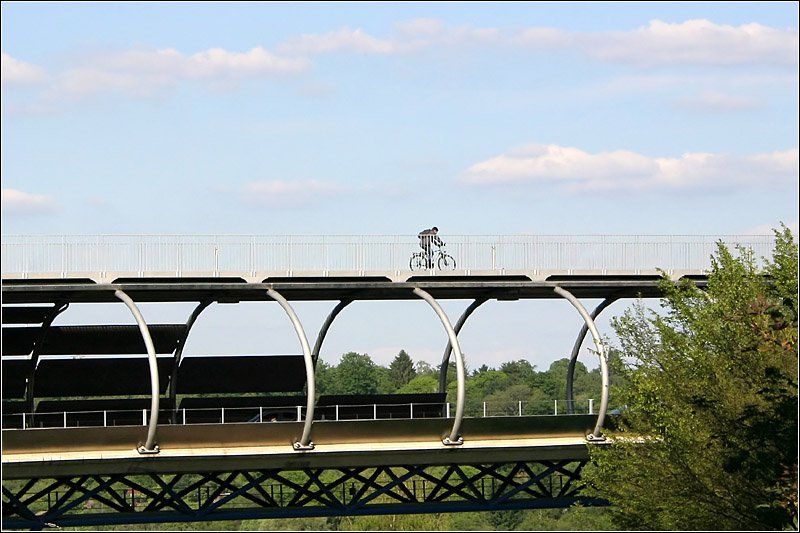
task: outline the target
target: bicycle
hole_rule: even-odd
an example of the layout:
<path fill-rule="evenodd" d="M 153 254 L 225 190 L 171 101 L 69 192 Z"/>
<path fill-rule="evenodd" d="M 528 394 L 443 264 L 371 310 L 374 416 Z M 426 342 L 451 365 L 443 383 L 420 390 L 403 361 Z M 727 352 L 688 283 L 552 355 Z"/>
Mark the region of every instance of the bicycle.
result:
<path fill-rule="evenodd" d="M 431 262 L 430 266 L 425 251 L 415 252 L 411 254 L 409 265 L 411 271 L 430 270 L 436 265 L 439 270 L 455 270 L 456 266 L 456 260 L 444 250 L 444 245 L 438 247 L 433 253 L 431 258 Z"/>

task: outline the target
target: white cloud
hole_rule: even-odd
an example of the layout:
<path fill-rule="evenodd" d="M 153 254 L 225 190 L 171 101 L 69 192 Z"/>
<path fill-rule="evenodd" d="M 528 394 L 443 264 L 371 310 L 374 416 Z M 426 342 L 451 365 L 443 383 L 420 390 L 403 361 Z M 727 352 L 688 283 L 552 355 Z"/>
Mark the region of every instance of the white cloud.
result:
<path fill-rule="evenodd" d="M 363 54 L 377 54 L 384 55 L 425 50 L 441 45 L 455 46 L 496 41 L 500 38 L 502 32 L 493 28 L 477 28 L 470 26 L 452 26 L 435 19 L 413 19 L 397 23 L 389 37 L 382 38 L 369 35 L 362 29 L 341 28 L 337 30 L 321 34 L 306 34 L 287 40 L 278 47 L 280 53 L 306 55 L 340 52 L 351 52 Z"/>
<path fill-rule="evenodd" d="M 301 58 L 284 58 L 271 53 L 260 47 L 242 53 L 232 52 L 217 48 L 210 49 L 187 56 L 173 49 L 151 50 L 135 50 L 94 58 L 90 66 L 66 70 L 57 80 L 52 92 L 83 95 L 106 91 L 117 91 L 137 95 L 149 95 L 187 80 L 201 80 L 216 86 L 228 84 L 247 77 L 301 72 L 308 67 L 308 60 Z"/>
<path fill-rule="evenodd" d="M 46 80 L 46 74 L 43 68 L 26 62 L 15 59 L 8 54 L 4 52 L 0 55 L 0 76 L 2 84 L 23 83 L 37 83 Z"/>
<path fill-rule="evenodd" d="M 302 55 L 328 53 L 345 51 L 370 54 L 387 54 L 395 51 L 395 47 L 390 41 L 369 36 L 363 30 L 357 29 L 353 30 L 347 27 L 323 34 L 305 34 L 288 40 L 280 45 L 277 49 L 282 53 Z"/>
<path fill-rule="evenodd" d="M 794 183 L 798 173 L 798 149 L 743 156 L 725 154 L 689 153 L 677 158 L 654 158 L 624 150 L 592 154 L 573 147 L 533 144 L 514 149 L 493 158 L 472 165 L 461 179 L 464 184 L 475 185 L 551 183 L 572 191 L 595 190 L 691 190 L 711 187 L 760 186 L 767 184 Z"/>
<path fill-rule="evenodd" d="M 244 203 L 265 206 L 281 206 L 288 205 L 295 206 L 310 203 L 320 198 L 335 196 L 344 193 L 345 189 L 337 184 L 315 180 L 301 180 L 295 181 L 277 180 L 257 181 L 247 183 L 241 191 L 241 198 Z"/>
<path fill-rule="evenodd" d="M 714 91 L 707 91 L 700 94 L 684 98 L 679 101 L 680 106 L 693 110 L 719 112 L 751 110 L 758 109 L 764 106 L 761 102 L 751 98 L 741 97 Z"/>
<path fill-rule="evenodd" d="M 644 66 L 665 65 L 729 65 L 754 63 L 769 64 L 798 64 L 798 33 L 796 29 L 781 30 L 754 23 L 734 26 L 716 24 L 707 20 L 691 20 L 680 23 L 670 23 L 654 20 L 647 26 L 631 31 L 606 32 L 579 36 L 578 41 L 585 52 L 603 61 L 631 63 Z"/>
<path fill-rule="evenodd" d="M 58 209 L 54 199 L 50 196 L 33 194 L 15 189 L 3 188 L 1 192 L 2 206 L 3 215 L 33 215 L 53 213 Z"/>
<path fill-rule="evenodd" d="M 343 28 L 322 34 L 306 34 L 286 40 L 278 49 L 282 53 L 308 55 L 336 52 L 351 52 L 367 54 L 388 54 L 423 51 L 444 46 L 486 45 L 497 44 L 531 50 L 575 49 L 604 62 L 627 63 L 643 66 L 682 65 L 797 64 L 798 50 L 798 34 L 796 29 L 777 29 L 754 23 L 737 26 L 724 25 L 705 20 L 689 20 L 678 24 L 654 20 L 646 26 L 630 30 L 603 32 L 570 32 L 550 27 L 530 27 L 517 30 L 449 25 L 437 19 L 413 19 L 396 24 L 391 34 L 386 37 L 373 36 L 360 29 Z"/>

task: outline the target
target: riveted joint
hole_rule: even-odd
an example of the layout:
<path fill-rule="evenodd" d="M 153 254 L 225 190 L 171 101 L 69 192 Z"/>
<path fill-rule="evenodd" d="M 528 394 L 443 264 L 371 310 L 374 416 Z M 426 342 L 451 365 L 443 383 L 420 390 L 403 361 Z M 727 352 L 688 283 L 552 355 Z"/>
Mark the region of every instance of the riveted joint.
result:
<path fill-rule="evenodd" d="M 449 437 L 445 437 L 442 441 L 443 444 L 447 446 L 454 446 L 463 445 L 464 441 L 463 437 L 458 435 L 457 439 L 453 440 Z"/>
<path fill-rule="evenodd" d="M 305 445 L 298 441 L 293 443 L 293 449 L 299 451 L 307 451 L 312 450 L 316 447 L 315 446 L 313 442 L 309 442 L 309 443 Z"/>

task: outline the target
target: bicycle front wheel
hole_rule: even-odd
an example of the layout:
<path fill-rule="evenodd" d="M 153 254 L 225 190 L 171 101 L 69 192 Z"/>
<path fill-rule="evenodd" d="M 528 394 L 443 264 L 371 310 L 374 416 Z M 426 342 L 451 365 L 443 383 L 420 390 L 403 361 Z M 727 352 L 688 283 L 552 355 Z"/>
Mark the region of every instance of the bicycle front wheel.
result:
<path fill-rule="evenodd" d="M 444 271 L 449 270 L 451 271 L 456 269 L 456 263 L 454 258 L 448 254 L 444 253 L 439 256 L 437 263 L 438 268 Z"/>
<path fill-rule="evenodd" d="M 420 253 L 415 253 L 410 257 L 409 267 L 411 271 L 421 271 L 427 269 L 427 263 L 425 257 Z"/>

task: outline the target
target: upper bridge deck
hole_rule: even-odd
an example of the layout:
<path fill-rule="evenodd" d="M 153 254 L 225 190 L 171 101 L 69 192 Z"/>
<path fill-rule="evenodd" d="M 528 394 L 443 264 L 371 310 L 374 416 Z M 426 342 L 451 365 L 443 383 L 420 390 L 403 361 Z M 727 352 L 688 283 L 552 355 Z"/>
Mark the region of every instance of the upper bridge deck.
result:
<path fill-rule="evenodd" d="M 756 259 L 771 256 L 775 236 L 755 235 L 492 235 L 485 236 L 443 235 L 447 253 L 454 259 L 452 269 L 412 271 L 411 255 L 422 251 L 415 235 L 360 235 L 356 236 L 314 235 L 97 235 L 61 236 L 7 235 L 2 238 L 2 279 L 85 279 L 103 283 L 140 278 L 161 279 L 182 278 L 186 280 L 216 278 L 248 282 L 335 278 L 340 281 L 363 278 L 399 282 L 425 277 L 515 277 L 535 281 L 545 281 L 556 276 L 628 276 L 657 275 L 662 270 L 672 277 L 705 274 L 711 265 L 710 259 L 720 241 L 731 247 L 740 245 L 752 249 Z"/>

